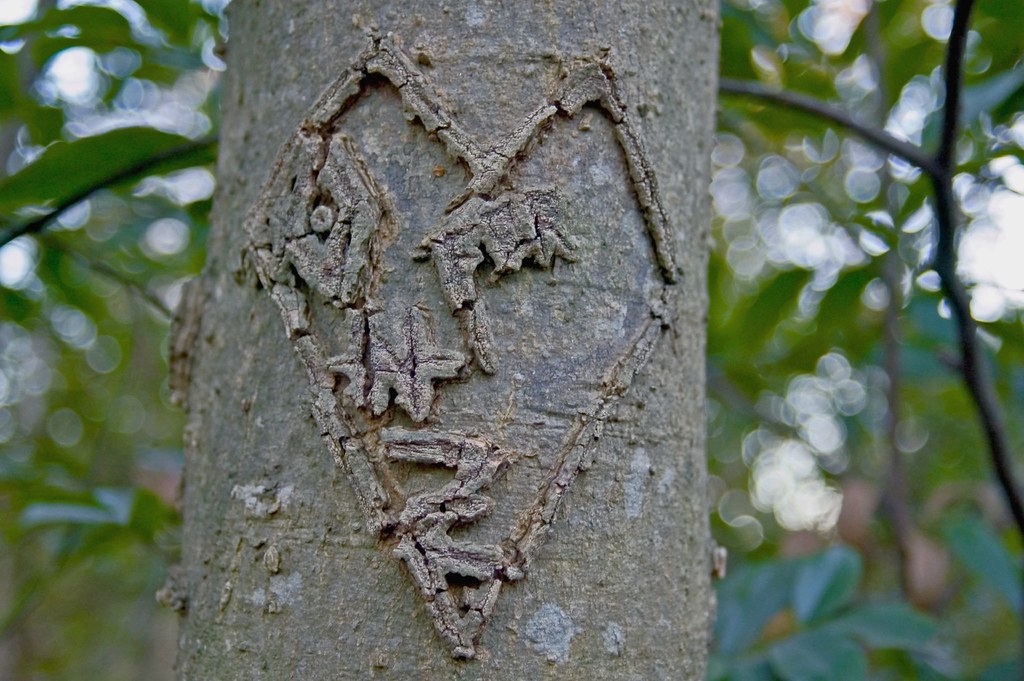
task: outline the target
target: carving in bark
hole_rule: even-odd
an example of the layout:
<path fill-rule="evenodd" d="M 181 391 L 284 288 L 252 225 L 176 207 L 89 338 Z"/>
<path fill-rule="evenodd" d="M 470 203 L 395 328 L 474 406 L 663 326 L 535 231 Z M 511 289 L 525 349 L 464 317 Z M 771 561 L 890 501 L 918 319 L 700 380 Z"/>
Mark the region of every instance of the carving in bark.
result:
<path fill-rule="evenodd" d="M 471 659 L 503 585 L 523 579 L 546 537 L 555 512 L 577 475 L 588 467 L 590 452 L 616 400 L 624 394 L 667 327 L 676 274 L 669 228 L 638 131 L 618 94 L 612 68 L 601 60 L 579 59 L 517 128 L 489 147 L 470 136 L 393 37 L 372 35 L 362 57 L 323 94 L 278 155 L 277 165 L 247 220 L 249 261 L 280 311 L 286 331 L 307 373 L 314 415 L 326 445 L 349 478 L 363 509 L 367 526 L 384 548 L 403 560 L 452 656 Z M 490 332 L 485 289 L 532 268 L 547 270 L 575 260 L 574 199 L 552 186 L 518 186 L 514 172 L 556 123 L 578 118 L 586 106 L 607 118 L 630 175 L 621 179 L 632 187 L 646 226 L 660 281 L 647 293 L 648 313 L 629 333 L 629 347 L 596 378 L 598 396 L 580 411 L 562 438 L 546 478 L 527 507 L 519 509 L 503 540 L 480 543 L 452 533 L 472 526 L 503 502 L 486 494 L 521 456 L 532 455 L 507 444 L 501 432 L 452 432 L 439 425 L 439 394 L 451 382 L 488 381 L 503 361 Z M 464 190 L 438 209 L 436 226 L 407 258 L 409 267 L 433 266 L 445 298 L 404 305 L 382 296 L 383 258 L 400 223 L 385 180 L 373 177 L 359 152 L 359 142 L 340 131 L 340 122 L 373 81 L 396 88 L 411 124 L 421 126 L 466 166 L 470 179 Z M 417 493 L 406 492 L 399 473 L 405 467 L 441 468 L 454 472 L 449 482 Z M 464 339 L 461 347 L 444 347 L 434 330 L 445 314 L 456 317 Z"/>

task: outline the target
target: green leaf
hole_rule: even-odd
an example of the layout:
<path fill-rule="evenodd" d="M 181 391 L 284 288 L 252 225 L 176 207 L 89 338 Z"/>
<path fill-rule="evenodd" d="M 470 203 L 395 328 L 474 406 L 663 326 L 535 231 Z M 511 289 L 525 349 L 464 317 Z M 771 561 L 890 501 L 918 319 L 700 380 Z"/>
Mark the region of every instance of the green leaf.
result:
<path fill-rule="evenodd" d="M 720 72 L 725 76 L 737 78 L 752 78 L 756 77 L 749 58 L 751 48 L 756 45 L 774 46 L 777 42 L 760 24 L 755 14 L 738 8 L 728 2 L 721 2 L 720 7 L 721 34 L 730 39 L 721 41 L 720 50 Z"/>
<path fill-rule="evenodd" d="M 173 84 L 179 77 L 184 68 L 176 64 L 166 64 L 154 59 L 143 60 L 137 69 L 132 74 L 135 78 L 152 81 L 156 83 Z"/>
<path fill-rule="evenodd" d="M 87 47 L 99 53 L 105 53 L 119 47 L 135 45 L 134 37 L 130 24 L 125 17 L 115 10 L 103 7 L 84 5 L 79 5 L 64 10 L 52 9 L 36 21 L 24 25 L 23 32 L 34 34 L 29 45 L 35 63 L 41 66 L 55 54 L 71 47 Z M 50 34 L 55 30 L 65 26 L 76 26 L 79 30 L 76 35 Z"/>
<path fill-rule="evenodd" d="M 934 636 L 937 629 L 935 622 L 930 617 L 918 612 L 905 603 L 868 605 L 858 608 L 829 623 L 827 627 L 830 631 L 855 637 L 869 648 L 888 649 L 919 650 L 925 648 Z"/>
<path fill-rule="evenodd" d="M 772 647 L 769 654 L 772 667 L 778 676 L 786 681 L 862 681 L 867 678 L 867 660 L 861 648 L 855 643 L 846 638 L 834 635 L 823 630 L 798 634 Z"/>
<path fill-rule="evenodd" d="M 124 16 L 112 8 L 90 5 L 77 5 L 64 9 L 52 8 L 36 20 L 21 25 L 20 30 L 24 32 L 36 32 L 53 31 L 69 25 L 77 26 L 84 32 L 131 31 L 130 24 Z"/>
<path fill-rule="evenodd" d="M 859 555 L 848 547 L 836 546 L 808 559 L 800 566 L 794 586 L 793 597 L 794 612 L 798 620 L 803 623 L 813 622 L 836 612 L 848 604 L 855 594 L 861 577 L 862 567 Z"/>
<path fill-rule="evenodd" d="M 46 149 L 38 159 L 18 172 L 0 182 L 0 214 L 9 216 L 18 209 L 47 204 L 58 204 L 80 197 L 90 189 L 106 184 L 115 185 L 137 180 L 146 175 L 208 163 L 212 160 L 213 144 L 199 145 L 184 137 L 148 128 L 137 127 L 121 129 L 69 142 L 57 142 Z"/>
<path fill-rule="evenodd" d="M 706 679 L 709 681 L 725 681 L 728 677 L 730 662 L 729 658 L 724 656 L 720 657 L 712 653 L 708 659 Z"/>
<path fill-rule="evenodd" d="M 0 122 L 16 112 L 23 99 L 21 91 L 17 56 L 0 51 Z"/>
<path fill-rule="evenodd" d="M 819 328 L 824 327 L 829 330 L 841 327 L 844 321 L 848 322 L 856 316 L 861 307 L 861 295 L 868 284 L 878 276 L 877 268 L 872 265 L 849 270 L 842 272 L 834 283 L 823 296 L 815 319 L 818 324 Z"/>
<path fill-rule="evenodd" d="M 964 126 L 972 125 L 983 112 L 992 115 L 1006 112 L 1007 107 L 1012 114 L 1016 109 L 1013 104 L 1018 103 L 1018 97 L 1024 95 L 1024 68 L 1017 67 L 998 74 L 984 81 L 967 86 L 963 90 L 961 100 L 960 123 Z M 933 148 L 938 143 L 944 110 L 940 107 L 928 115 L 922 137 L 922 146 L 927 149 Z"/>
<path fill-rule="evenodd" d="M 762 656 L 751 658 L 738 658 L 712 655 L 709 659 L 708 673 L 707 677 L 708 681 L 775 681 L 775 676 L 767 659 Z"/>
<path fill-rule="evenodd" d="M 1020 569 L 1004 545 L 984 520 L 975 515 L 966 515 L 952 520 L 945 528 L 943 534 L 947 544 L 953 554 L 976 579 L 994 589 L 1015 613 L 1019 608 L 1021 601 Z"/>
<path fill-rule="evenodd" d="M 738 339 L 742 339 L 742 348 L 746 353 L 760 346 L 773 334 L 780 323 L 787 318 L 797 304 L 799 293 L 810 280 L 811 272 L 802 268 L 782 272 L 769 280 L 759 291 L 734 313 L 731 333 Z"/>
<path fill-rule="evenodd" d="M 151 543 L 158 532 L 174 521 L 174 512 L 149 490 L 132 487 L 102 487 L 94 490 L 91 496 L 96 503 L 68 501 L 39 501 L 28 504 L 19 516 L 19 524 L 26 529 L 49 525 L 65 525 L 94 527 L 107 526 L 112 533 L 128 531 Z M 90 535 L 81 539 L 102 540 L 114 536 L 109 534 Z"/>
<path fill-rule="evenodd" d="M 105 508 L 115 524 L 120 525 L 127 525 L 131 516 L 135 495 L 135 490 L 131 488 L 97 488 L 93 494 L 94 498 Z"/>
<path fill-rule="evenodd" d="M 1021 670 L 1021 662 L 1015 659 L 1014 660 L 1004 661 L 996 663 L 986 668 L 978 677 L 978 681 L 1003 681 L 1007 679 L 1020 679 L 1022 675 Z"/>
<path fill-rule="evenodd" d="M 793 565 L 785 562 L 770 562 L 761 565 L 749 566 L 735 571 L 718 585 L 718 616 L 716 620 L 716 646 L 718 651 L 725 654 L 738 652 L 752 645 L 759 637 L 766 623 L 787 604 L 792 586 Z"/>
<path fill-rule="evenodd" d="M 161 499 L 151 492 L 142 488 L 134 490 L 132 501 L 129 524 L 132 529 L 148 541 L 152 541 L 157 532 L 172 522 L 174 516 L 173 512 Z"/>
<path fill-rule="evenodd" d="M 29 504 L 22 512 L 19 519 L 20 526 L 27 528 L 45 525 L 60 524 L 97 525 L 113 523 L 114 519 L 109 510 L 95 505 L 53 502 L 36 502 Z"/>
<path fill-rule="evenodd" d="M 188 0 L 135 0 L 145 10 L 147 17 L 151 23 L 167 32 L 172 41 L 179 43 L 186 42 L 192 27 L 200 14 L 199 8 Z"/>
<path fill-rule="evenodd" d="M 800 338 L 789 349 L 786 357 L 777 363 L 790 371 L 813 372 L 816 361 L 833 347 L 842 347 L 844 354 L 852 361 L 862 360 L 877 341 L 880 316 L 868 310 L 862 305 L 861 296 L 867 285 L 877 277 L 877 268 L 874 261 L 867 266 L 843 272 L 823 296 L 813 320 L 816 328 L 814 332 Z"/>
<path fill-rule="evenodd" d="M 26 484 L 31 482 L 38 474 L 37 470 L 29 463 L 20 461 L 4 456 L 0 456 L 0 483 L 14 484 L 24 489 Z M 5 296 L 0 296 L 0 317 L 11 318 L 6 314 L 7 306 L 2 304 Z M 0 294 L 7 294 L 9 290 L 0 288 Z"/>
<path fill-rule="evenodd" d="M 958 665 L 940 656 L 930 655 L 914 655 L 909 657 L 909 667 L 902 676 L 897 678 L 911 678 L 917 681 L 964 681 L 965 677 L 959 673 Z"/>
<path fill-rule="evenodd" d="M 1024 324 L 1019 318 L 1011 321 L 1005 320 L 993 322 L 979 323 L 979 329 L 992 334 L 1001 341 L 999 356 L 1009 355 L 1013 365 L 1019 366 L 1024 364 Z"/>
<path fill-rule="evenodd" d="M 64 110 L 58 107 L 41 105 L 28 98 L 23 104 L 23 108 L 19 116 L 29 129 L 32 139 L 42 145 L 48 144 L 61 139 L 64 122 Z"/>
<path fill-rule="evenodd" d="M 982 82 L 965 87 L 963 93 L 961 111 L 961 124 L 970 125 L 983 113 L 992 114 L 1017 94 L 1024 92 L 1024 66 L 997 74 Z"/>

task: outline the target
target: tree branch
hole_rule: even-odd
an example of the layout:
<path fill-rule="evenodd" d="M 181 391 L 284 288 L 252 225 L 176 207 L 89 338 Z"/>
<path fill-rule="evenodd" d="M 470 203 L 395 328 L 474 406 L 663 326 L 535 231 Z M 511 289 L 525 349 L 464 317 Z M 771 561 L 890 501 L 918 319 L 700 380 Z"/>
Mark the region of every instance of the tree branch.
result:
<path fill-rule="evenodd" d="M 962 82 L 962 63 L 973 0 L 960 0 L 956 4 L 944 71 L 945 95 L 940 146 L 936 154 L 937 172 L 931 174 L 935 194 L 938 235 L 934 267 L 940 278 L 944 293 L 949 301 L 957 326 L 961 357 L 960 372 L 974 403 L 986 437 L 994 470 L 1018 531 L 1024 538 L 1024 505 L 1012 469 L 1008 435 L 999 407 L 992 377 L 981 350 L 976 323 L 970 313 L 970 299 L 957 273 L 957 210 L 953 194 L 952 180 L 955 169 L 955 150 Z"/>
<path fill-rule="evenodd" d="M 808 113 L 830 121 L 853 132 L 882 150 L 899 157 L 931 175 L 937 168 L 935 159 L 925 153 L 917 146 L 899 139 L 879 128 L 858 120 L 846 113 L 816 98 L 799 93 L 769 88 L 754 82 L 723 78 L 719 81 L 719 91 L 725 94 L 749 96 Z"/>
<path fill-rule="evenodd" d="M 1015 524 L 1024 538 L 1024 506 L 1012 470 L 1006 428 L 1000 412 L 991 374 L 981 352 L 975 320 L 971 317 L 969 299 L 962 283 L 955 274 L 956 260 L 955 255 L 947 255 L 941 258 L 937 257 L 934 266 L 939 275 L 944 293 L 949 301 L 953 316 L 957 324 L 958 336 L 961 354 L 960 371 L 974 403 L 983 427 L 989 448 L 993 466 Z M 940 233 L 949 229 L 943 226 L 955 221 L 951 186 L 936 180 L 934 184 Z M 956 249 L 946 246 L 951 253 Z M 941 245 L 941 236 L 939 251 L 945 250 Z"/>
<path fill-rule="evenodd" d="M 900 231 L 895 225 L 898 211 L 890 191 L 893 181 L 887 164 L 878 170 L 883 204 L 892 218 L 893 243 L 889 251 L 883 256 L 882 279 L 889 293 L 889 300 L 883 318 L 883 362 L 888 381 L 886 395 L 888 404 L 884 424 L 885 437 L 889 460 L 883 487 L 882 506 L 891 523 L 897 550 L 900 585 L 904 599 L 909 599 L 913 589 L 910 569 L 911 551 L 911 538 L 914 531 L 914 520 L 908 493 L 907 472 L 903 454 L 898 445 L 898 428 L 901 420 L 903 396 L 902 391 L 901 332 L 904 298 L 901 281 L 904 269 L 899 247 Z M 875 94 L 874 119 L 879 128 L 883 128 L 892 103 L 884 68 L 888 58 L 881 34 L 878 3 L 873 2 L 864 20 L 869 56 L 876 72 L 877 86 Z"/>
<path fill-rule="evenodd" d="M 939 147 L 936 154 L 936 161 L 940 171 L 950 175 L 954 169 L 954 153 L 957 133 L 963 75 L 962 70 L 963 58 L 969 26 L 969 18 L 975 0 L 958 0 L 955 7 L 953 22 L 948 40 L 946 59 L 943 71 L 943 76 L 945 93 L 942 124 Z"/>
<path fill-rule="evenodd" d="M 163 163 L 210 147 L 216 143 L 216 138 L 208 137 L 167 150 L 114 173 L 60 202 L 47 212 L 20 225 L 10 228 L 0 236 L 0 248 L 20 236 L 39 232 L 65 211 L 100 190 L 111 187 L 134 178 L 140 178 Z"/>

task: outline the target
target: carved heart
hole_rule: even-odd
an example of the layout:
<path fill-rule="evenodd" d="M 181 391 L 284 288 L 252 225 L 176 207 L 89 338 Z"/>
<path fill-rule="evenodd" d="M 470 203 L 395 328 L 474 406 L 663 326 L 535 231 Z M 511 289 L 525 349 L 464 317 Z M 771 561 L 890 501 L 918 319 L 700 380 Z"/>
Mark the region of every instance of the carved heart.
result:
<path fill-rule="evenodd" d="M 668 324 L 675 270 L 671 235 L 639 135 L 616 91 L 609 65 L 582 61 L 516 129 L 489 147 L 470 137 L 392 37 L 371 36 L 370 44 L 354 65 L 325 92 L 279 154 L 275 168 L 247 222 L 250 262 L 280 310 L 286 330 L 308 374 L 313 412 L 327 445 L 352 482 L 370 531 L 405 564 L 454 657 L 471 658 L 503 584 L 522 579 L 542 544 L 560 502 L 579 472 L 589 467 L 591 451 L 616 400 L 625 393 Z M 529 170 L 538 144 L 562 122 L 578 118 L 586 105 L 611 132 L 634 206 L 622 213 L 623 230 L 635 225 L 649 256 L 640 259 L 627 242 L 621 267 L 626 290 L 646 289 L 634 299 L 591 298 L 595 318 L 565 322 L 562 341 L 528 331 L 529 320 L 511 319 L 513 306 L 547 299 L 523 269 L 529 264 L 556 277 L 556 263 L 609 254 L 596 232 L 583 240 L 577 232 L 604 218 L 584 211 L 547 164 Z M 468 181 L 423 235 L 412 233 L 397 204 L 387 157 L 368 158 L 344 128 L 364 94 L 382 89 L 398 93 L 410 125 L 418 124 L 468 171 Z M 531 498 L 498 502 L 488 496 L 508 471 L 519 471 L 534 483 Z M 519 424 L 513 413 L 520 392 L 563 426 L 555 436 L 549 423 Z M 544 353 L 504 353 L 494 340 L 518 335 L 520 348 L 547 343 L 566 355 L 544 364 Z M 487 394 L 495 423 L 466 422 L 461 404 Z M 567 377 L 568 387 L 549 391 L 552 374 L 603 365 L 600 375 Z M 495 516 L 498 528 L 482 541 L 465 539 L 470 529 Z M 576 281 L 581 296 L 600 294 L 600 281 Z M 395 288 L 390 275 L 397 269 L 420 289 Z M 472 394 L 460 389 L 484 380 L 494 388 Z M 499 300 L 502 315 L 490 317 L 488 299 Z M 443 481 L 425 473 L 438 469 L 452 471 Z M 509 389 L 506 409 L 497 409 L 502 390 Z"/>

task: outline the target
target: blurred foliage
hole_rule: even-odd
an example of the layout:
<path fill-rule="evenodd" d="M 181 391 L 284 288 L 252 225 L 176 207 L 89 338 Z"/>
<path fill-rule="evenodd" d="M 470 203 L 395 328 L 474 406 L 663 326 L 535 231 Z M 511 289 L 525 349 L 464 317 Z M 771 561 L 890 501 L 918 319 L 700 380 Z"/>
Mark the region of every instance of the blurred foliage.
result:
<path fill-rule="evenodd" d="M 849 547 L 838 546 L 809 557 L 745 565 L 719 587 L 721 601 L 716 637 L 716 651 L 710 662 L 709 679 L 815 679 L 852 680 L 868 678 L 869 654 L 895 665 L 902 673 L 912 669 L 908 651 L 927 653 L 938 629 L 933 620 L 904 603 L 855 603 L 863 566 L 861 557 Z M 763 638 L 763 645 L 754 647 Z"/>
<path fill-rule="evenodd" d="M 718 584 L 719 614 L 710 677 L 717 679 L 987 679 L 1020 678 L 1021 545 L 992 474 L 985 443 L 957 368 L 956 333 L 930 263 L 934 248 L 931 185 L 926 176 L 829 123 L 771 102 L 725 96 L 720 105 L 718 144 L 713 155 L 714 246 L 711 263 L 708 356 L 712 525 L 717 540 L 729 548 L 732 573 Z M 944 96 L 941 69 L 954 8 L 944 0 L 724 0 L 721 75 L 812 95 L 857 118 L 934 152 Z M 1024 40 L 1003 28 L 1024 22 L 1024 4 L 979 0 L 968 37 L 955 192 L 964 216 L 959 269 L 973 296 L 972 315 L 979 321 L 1016 452 L 1023 445 L 1018 405 L 1024 397 L 1022 377 L 1024 278 L 1018 259 L 1024 245 L 1024 63 Z M 895 348 L 884 343 L 887 327 L 902 339 Z"/>
<path fill-rule="evenodd" d="M 715 211 L 710 282 L 708 419 L 713 532 L 730 553 L 730 574 L 718 584 L 718 613 L 711 679 L 996 679 L 1019 676 L 1021 548 L 995 486 L 971 405 L 956 373 L 955 333 L 929 262 L 933 246 L 930 185 L 920 172 L 811 116 L 760 101 L 729 97 L 721 102 L 711 190 Z M 0 249 L 0 679 L 169 679 L 175 643 L 174 614 L 157 609 L 152 596 L 177 553 L 181 415 L 170 404 L 166 379 L 167 313 L 202 263 L 213 178 L 209 167 L 217 125 L 217 42 L 225 37 L 221 1 L 66 2 L 10 0 L 10 24 L 0 26 L 0 159 L 0 239 L 100 183 L 108 186 L 64 211 L 44 233 L 20 237 Z M 807 93 L 931 150 L 943 94 L 940 73 L 953 8 L 939 0 L 723 0 L 721 74 Z M 965 220 L 960 256 L 1005 407 L 1024 398 L 1024 272 L 1017 263 L 1024 248 L 1024 68 L 1022 64 L 1024 3 L 980 0 L 972 19 L 956 192 Z M 901 340 L 895 357 L 887 357 L 883 332 L 895 320 Z M 1006 408 L 1016 452 L 1023 443 L 1019 415 Z M 900 507 L 909 519 L 905 527 L 891 521 Z M 907 485 L 892 484 L 902 467 Z"/>
<path fill-rule="evenodd" d="M 161 0 L 115 3 L 38 3 L 3 0 L 0 15 L 26 10 L 22 19 L 0 27 L 0 159 L 0 237 L 66 203 L 75 204 L 40 236 L 18 238 L 0 250 L 0 679 L 172 679 L 177 616 L 155 603 L 154 595 L 180 550 L 178 490 L 180 476 L 182 415 L 170 403 L 166 376 L 167 310 L 174 307 L 182 283 L 202 267 L 212 184 L 210 135 L 216 132 L 219 4 Z M 98 183 L 108 185 L 81 203 L 73 203 Z"/>

